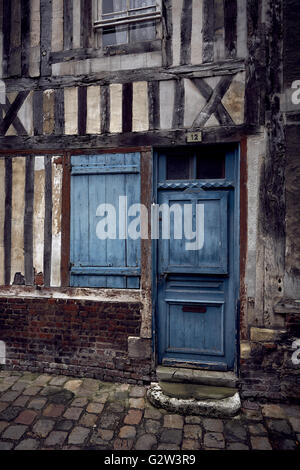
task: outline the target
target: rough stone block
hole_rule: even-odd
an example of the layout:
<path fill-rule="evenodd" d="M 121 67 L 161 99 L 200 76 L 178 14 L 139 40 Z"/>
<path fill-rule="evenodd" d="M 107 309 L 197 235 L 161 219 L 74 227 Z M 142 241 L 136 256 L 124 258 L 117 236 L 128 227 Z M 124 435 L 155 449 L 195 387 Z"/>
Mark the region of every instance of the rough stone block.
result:
<path fill-rule="evenodd" d="M 240 345 L 240 355 L 241 359 L 249 359 L 251 354 L 251 343 L 247 341 L 242 341 Z"/>
<path fill-rule="evenodd" d="M 278 340 L 282 335 L 286 333 L 286 331 L 284 330 L 276 330 L 272 329 L 260 328 L 252 327 L 250 332 L 251 340 L 255 342 L 272 342 Z"/>
<path fill-rule="evenodd" d="M 141 359 L 149 359 L 151 356 L 151 346 L 150 341 L 141 338 L 135 337 L 129 337 L 128 340 L 128 354 L 130 358 Z"/>

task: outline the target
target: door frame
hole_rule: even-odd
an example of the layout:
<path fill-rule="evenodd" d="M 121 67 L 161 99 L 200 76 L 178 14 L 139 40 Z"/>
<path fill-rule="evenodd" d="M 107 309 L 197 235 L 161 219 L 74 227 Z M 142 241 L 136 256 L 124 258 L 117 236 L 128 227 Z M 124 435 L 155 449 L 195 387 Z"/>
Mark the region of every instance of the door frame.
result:
<path fill-rule="evenodd" d="M 233 281 L 235 286 L 234 298 L 236 299 L 235 312 L 235 350 L 234 371 L 237 375 L 239 371 L 240 353 L 240 314 L 243 289 L 243 283 L 241 278 L 241 274 L 244 270 L 245 264 L 245 248 L 241 248 L 241 239 L 247 239 L 247 216 L 241 214 L 241 205 L 245 211 L 247 209 L 246 184 L 246 175 L 244 175 L 246 168 L 245 162 L 246 156 L 246 138 L 241 141 L 235 142 L 216 142 L 193 144 L 196 147 L 206 147 L 212 145 L 218 145 L 228 147 L 236 147 L 234 151 L 235 156 L 233 165 L 233 169 L 235 178 L 234 199 L 233 236 L 233 256 L 236 261 L 235 264 L 236 268 L 233 275 Z M 155 366 L 158 366 L 158 342 L 157 319 L 158 311 L 157 307 L 158 287 L 158 240 L 152 240 L 152 329 L 153 355 Z M 153 148 L 152 181 L 152 204 L 158 204 L 158 161 L 159 155 L 164 148 L 176 150 L 179 147 L 173 147 Z M 192 147 L 187 144 L 186 149 Z M 242 189 L 243 195 L 241 192 L 241 185 Z"/>

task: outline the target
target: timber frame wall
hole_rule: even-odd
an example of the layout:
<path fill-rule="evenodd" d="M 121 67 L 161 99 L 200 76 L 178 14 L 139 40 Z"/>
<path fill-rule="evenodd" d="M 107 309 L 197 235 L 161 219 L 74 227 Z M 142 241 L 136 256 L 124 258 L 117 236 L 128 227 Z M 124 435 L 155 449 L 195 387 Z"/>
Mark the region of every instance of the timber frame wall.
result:
<path fill-rule="evenodd" d="M 162 2 L 162 20 L 156 40 L 146 43 L 99 48 L 93 29 L 93 2 L 86 0 L 0 0 L 0 21 L 3 31 L 3 63 L 2 76 L 6 86 L 6 103 L 1 105 L 0 138 L 1 218 L 0 261 L 3 265 L 0 318 L 0 335 L 8 344 L 8 364 L 29 369 L 60 370 L 118 380 L 148 382 L 154 377 L 155 357 L 152 339 L 151 275 L 139 292 L 78 290 L 68 288 L 67 258 L 65 252 L 68 227 L 67 167 L 71 153 L 136 148 L 145 151 L 144 198 L 151 198 L 151 148 L 185 145 L 187 131 L 202 131 L 202 144 L 238 142 L 241 148 L 241 216 L 240 343 L 240 360 L 238 366 L 243 396 L 278 399 L 299 397 L 298 372 L 291 362 L 292 343 L 298 332 L 298 318 L 290 304 L 299 291 L 299 275 L 288 230 L 299 226 L 291 215 L 293 204 L 285 199 L 296 163 L 287 166 L 284 115 L 279 98 L 290 80 L 283 80 L 283 25 L 291 21 L 287 5 L 294 2 L 286 0 L 166 0 Z M 34 205 L 30 196 L 34 190 L 34 182 L 25 176 L 35 173 L 34 169 L 44 172 L 45 191 L 54 193 L 53 175 L 57 174 L 61 204 L 61 234 L 60 282 L 51 284 L 49 261 L 50 236 L 56 228 L 52 216 L 55 205 L 45 204 L 43 266 L 41 277 L 35 279 L 28 264 L 34 228 L 30 222 Z M 87 328 L 84 314 L 89 308 L 91 317 L 99 314 L 98 321 L 111 323 L 107 341 L 100 335 L 98 339 L 92 335 L 93 321 L 88 326 L 89 338 L 84 342 L 76 332 Z M 14 191 L 25 191 L 25 203 L 18 205 L 25 226 L 14 226 Z M 41 315 L 34 325 L 35 300 L 45 315 L 51 303 L 48 332 Z M 61 327 L 53 327 L 59 312 L 74 312 L 74 327 L 68 323 L 67 313 Z M 119 308 L 120 334 L 112 319 L 114 310 Z M 97 354 L 107 358 L 100 366 Z M 18 269 L 21 256 L 25 271 Z M 128 322 L 123 318 L 128 305 Z M 143 249 L 149 257 L 150 246 Z M 42 156 L 45 166 L 40 166 Z"/>

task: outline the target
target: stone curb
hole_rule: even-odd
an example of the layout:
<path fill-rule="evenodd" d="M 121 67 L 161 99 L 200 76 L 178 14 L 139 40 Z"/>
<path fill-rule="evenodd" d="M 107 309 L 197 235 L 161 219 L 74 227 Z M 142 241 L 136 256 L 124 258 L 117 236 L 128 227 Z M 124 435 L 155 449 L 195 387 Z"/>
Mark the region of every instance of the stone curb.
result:
<path fill-rule="evenodd" d="M 159 385 L 153 382 L 147 392 L 147 398 L 153 405 L 159 408 L 162 408 L 168 411 L 186 415 L 201 415 L 211 417 L 219 417 L 221 418 L 232 417 L 238 414 L 241 408 L 241 403 L 238 391 L 234 396 L 219 400 L 215 400 L 211 399 L 207 400 L 183 399 L 179 399 L 165 395 Z"/>

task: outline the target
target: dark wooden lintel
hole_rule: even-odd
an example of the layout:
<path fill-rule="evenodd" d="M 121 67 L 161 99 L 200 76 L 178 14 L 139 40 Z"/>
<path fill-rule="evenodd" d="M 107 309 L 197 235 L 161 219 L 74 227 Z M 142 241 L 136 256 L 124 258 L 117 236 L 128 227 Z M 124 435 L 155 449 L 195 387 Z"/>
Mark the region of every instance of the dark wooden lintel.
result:
<path fill-rule="evenodd" d="M 241 59 L 230 60 L 231 59 L 212 64 L 192 65 L 173 67 L 154 68 L 130 70 L 125 70 L 117 72 L 100 72 L 86 76 L 62 77 L 20 78 L 22 79 L 6 79 L 5 83 L 8 92 L 20 91 L 30 89 L 39 89 L 60 88 L 64 86 L 99 85 L 105 85 L 111 83 L 127 83 L 137 81 L 159 81 L 183 78 L 202 78 L 214 76 L 228 75 L 232 75 L 245 70 L 245 61 Z"/>
<path fill-rule="evenodd" d="M 300 299 L 297 300 L 293 299 L 286 299 L 284 298 L 277 302 L 274 306 L 274 311 L 275 313 L 284 314 L 300 314 Z"/>
<path fill-rule="evenodd" d="M 57 136 L 53 135 L 28 137 L 19 136 L 17 137 L 0 137 L 0 153 L 4 154 L 8 151 L 25 151 L 34 149 L 38 151 L 43 151 L 52 149 L 53 151 L 74 150 L 78 149 L 82 150 L 105 149 L 128 147 L 151 147 L 168 146 L 189 145 L 186 141 L 186 134 L 190 129 L 182 129 L 180 130 L 161 131 L 153 130 L 142 133 L 130 133 L 91 135 L 85 136 L 73 136 L 67 135 Z M 260 133 L 260 127 L 240 125 L 241 126 L 224 126 L 200 129 L 195 128 L 193 131 L 202 131 L 202 143 L 239 142 L 247 135 L 254 135 Z"/>
<path fill-rule="evenodd" d="M 153 52 L 157 52 L 161 50 L 161 40 L 154 40 L 145 42 L 128 44 L 124 44 L 115 46 L 108 46 L 102 49 L 88 48 L 83 48 L 67 50 L 56 52 L 52 52 L 50 55 L 50 60 L 51 64 L 74 60 L 85 60 L 95 58 L 101 58 L 113 56 L 118 55 L 122 55 L 142 53 Z"/>

